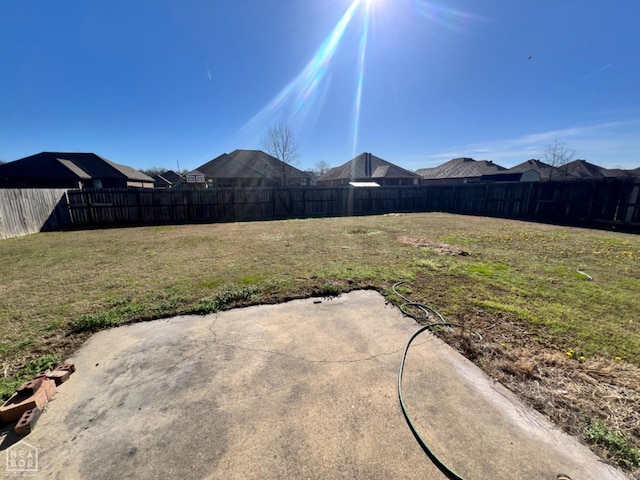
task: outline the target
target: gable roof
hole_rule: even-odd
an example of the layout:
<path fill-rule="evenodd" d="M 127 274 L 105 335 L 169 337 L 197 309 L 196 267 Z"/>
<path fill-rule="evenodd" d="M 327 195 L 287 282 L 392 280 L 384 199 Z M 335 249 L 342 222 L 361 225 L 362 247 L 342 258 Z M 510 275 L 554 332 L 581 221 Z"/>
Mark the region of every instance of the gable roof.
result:
<path fill-rule="evenodd" d="M 187 182 L 186 178 L 180 174 L 172 170 L 168 170 L 161 174 L 153 176 L 155 188 L 170 188 L 174 186 L 183 184 Z"/>
<path fill-rule="evenodd" d="M 506 172 L 513 173 L 522 173 L 527 171 L 532 170 L 539 173 L 541 180 L 548 180 L 551 178 L 554 167 L 546 163 L 536 159 L 530 159 L 528 160 L 508 169 Z"/>
<path fill-rule="evenodd" d="M 153 182 L 152 178 L 130 167 L 118 164 L 93 153 L 67 152 L 41 152 L 0 166 L 0 175 L 7 177 L 34 178 L 51 178 L 106 179 L 133 180 L 147 182 Z"/>
<path fill-rule="evenodd" d="M 182 175 L 172 170 L 169 170 L 165 172 L 159 175 L 157 175 L 161 177 L 165 180 L 173 184 L 184 183 L 186 178 Z"/>
<path fill-rule="evenodd" d="M 478 177 L 507 170 L 507 169 L 488 160 L 475 160 L 472 158 L 462 157 L 453 159 L 433 168 L 425 168 L 416 170 L 416 173 L 425 179 L 465 178 Z"/>
<path fill-rule="evenodd" d="M 160 175 L 156 175 L 153 177 L 154 181 L 154 187 L 157 188 L 168 188 L 172 186 L 172 182 L 171 182 Z"/>
<path fill-rule="evenodd" d="M 583 160 L 575 160 L 558 168 L 559 176 L 563 178 L 592 179 L 615 178 L 613 177 L 627 176 L 620 173 L 624 171 L 610 170 Z"/>
<path fill-rule="evenodd" d="M 294 167 L 289 164 L 285 164 L 276 158 L 260 150 L 236 150 L 229 154 L 224 153 L 197 168 L 201 172 L 210 178 L 282 178 L 283 169 L 287 179 L 296 178 L 310 178 L 310 175 Z"/>
<path fill-rule="evenodd" d="M 528 160 L 508 169 L 509 172 L 523 172 L 527 170 L 534 170 L 539 172 L 548 170 L 554 167 L 546 163 L 536 159 L 530 159 Z"/>
<path fill-rule="evenodd" d="M 333 168 L 317 179 L 317 181 L 339 180 L 348 179 L 381 178 L 420 178 L 417 174 L 393 164 L 370 153 L 362 153 L 344 164 Z"/>

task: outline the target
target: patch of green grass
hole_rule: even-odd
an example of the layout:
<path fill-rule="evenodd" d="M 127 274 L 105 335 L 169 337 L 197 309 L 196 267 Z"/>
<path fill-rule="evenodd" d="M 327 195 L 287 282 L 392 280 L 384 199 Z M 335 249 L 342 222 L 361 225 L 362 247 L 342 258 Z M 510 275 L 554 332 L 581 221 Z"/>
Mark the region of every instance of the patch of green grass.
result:
<path fill-rule="evenodd" d="M 41 372 L 55 367 L 61 363 L 62 359 L 61 355 L 53 354 L 46 354 L 28 362 L 23 370 L 24 375 L 29 377 L 34 376 Z"/>
<path fill-rule="evenodd" d="M 520 318 L 528 321 L 532 323 L 536 323 L 539 321 L 530 310 L 510 303 L 505 303 L 493 300 L 481 300 L 476 302 L 476 304 L 486 309 L 495 313 L 511 313 L 516 315 Z"/>
<path fill-rule="evenodd" d="M 256 275 L 250 275 L 243 277 L 240 281 L 241 284 L 246 285 L 255 285 L 259 283 L 263 279 Z"/>
<path fill-rule="evenodd" d="M 382 231 L 373 229 L 363 226 L 359 226 L 349 229 L 348 233 L 352 235 L 378 235 L 382 233 Z"/>
<path fill-rule="evenodd" d="M 609 429 L 602 421 L 595 419 L 589 419 L 583 433 L 584 436 L 589 442 L 604 448 L 608 453 L 622 463 L 628 468 L 636 468 L 640 467 L 640 448 L 635 448 L 627 436 L 619 432 Z"/>
<path fill-rule="evenodd" d="M 16 375 L 6 378 L 0 376 L 0 404 L 8 399 L 20 386 L 23 382 L 33 379 L 39 373 L 52 368 L 58 365 L 62 362 L 62 356 L 57 354 L 46 354 L 29 361 Z"/>
<path fill-rule="evenodd" d="M 475 263 L 467 266 L 467 271 L 469 274 L 490 277 L 495 276 L 496 272 L 503 271 L 507 269 L 506 265 L 502 264 Z"/>
<path fill-rule="evenodd" d="M 248 285 L 240 286 L 233 284 L 226 284 L 212 296 L 203 298 L 193 309 L 194 313 L 203 314 L 212 313 L 230 308 L 236 305 L 244 302 L 251 303 L 257 302 L 261 296 L 260 289 L 254 285 Z"/>
<path fill-rule="evenodd" d="M 322 285 L 314 292 L 314 295 L 325 297 L 332 297 L 339 296 L 341 292 L 341 287 L 336 283 L 330 282 Z"/>
<path fill-rule="evenodd" d="M 422 267 L 427 268 L 431 270 L 436 271 L 440 270 L 442 267 L 441 263 L 433 259 L 429 258 L 421 258 L 415 260 L 414 265 L 418 267 Z"/>
<path fill-rule="evenodd" d="M 122 325 L 123 321 L 122 317 L 117 314 L 113 309 L 108 311 L 100 311 L 81 315 L 73 320 L 69 323 L 73 332 L 93 332 L 113 327 Z"/>
<path fill-rule="evenodd" d="M 23 380 L 15 377 L 5 378 L 0 377 L 0 403 L 4 403 L 9 397 L 11 397 L 23 382 Z"/>

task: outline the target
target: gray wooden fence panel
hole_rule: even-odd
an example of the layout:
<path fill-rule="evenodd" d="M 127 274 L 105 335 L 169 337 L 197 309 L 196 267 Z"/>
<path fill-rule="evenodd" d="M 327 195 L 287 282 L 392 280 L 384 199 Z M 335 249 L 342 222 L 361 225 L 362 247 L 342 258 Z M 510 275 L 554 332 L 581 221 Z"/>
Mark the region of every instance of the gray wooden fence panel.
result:
<path fill-rule="evenodd" d="M 59 229 L 69 225 L 70 219 L 68 215 L 65 195 L 67 190 L 61 189 L 0 189 L 0 239 L 3 239 L 26 235 L 42 231 L 49 231 Z"/>
<path fill-rule="evenodd" d="M 227 188 L 223 189 L 146 191 L 134 190 L 94 190 L 72 191 L 68 193 L 71 216 L 74 225 L 209 222 L 253 220 L 318 216 L 363 215 L 396 212 L 418 212 L 435 211 L 576 224 L 599 223 L 640 227 L 640 183 L 631 181 L 612 181 L 608 182 L 558 182 L 420 186 L 385 186 L 376 188 L 324 187 Z"/>

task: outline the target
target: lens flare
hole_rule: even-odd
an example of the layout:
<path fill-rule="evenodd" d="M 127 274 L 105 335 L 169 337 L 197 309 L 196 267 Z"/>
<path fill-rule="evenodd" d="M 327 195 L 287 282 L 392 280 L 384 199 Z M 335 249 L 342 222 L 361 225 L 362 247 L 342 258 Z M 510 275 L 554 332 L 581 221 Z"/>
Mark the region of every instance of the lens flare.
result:
<path fill-rule="evenodd" d="M 240 129 L 239 135 L 243 136 L 252 135 L 256 138 L 261 135 L 263 127 L 277 119 L 285 119 L 296 127 L 303 124 L 318 102 L 324 99 L 328 81 L 327 74 L 333 57 L 361 1 L 355 0 L 351 5 L 302 71 L 295 77 L 261 110 Z"/>
<path fill-rule="evenodd" d="M 365 14 L 364 18 L 363 29 L 360 40 L 358 69 L 359 68 L 357 85 L 356 90 L 354 117 L 353 139 L 352 152 L 352 157 L 356 156 L 359 131 L 361 110 L 362 91 L 363 89 L 366 51 L 369 25 L 370 7 L 372 0 L 370 0 L 365 2 Z"/>
<path fill-rule="evenodd" d="M 357 53 L 357 72 L 352 119 L 352 154 L 356 156 L 360 135 L 365 71 L 368 39 L 373 12 L 378 13 L 378 7 L 391 8 L 395 15 L 385 15 L 385 20 L 403 18 L 397 14 L 406 7 L 404 19 L 425 18 L 431 22 L 455 30 L 463 30 L 466 23 L 483 19 L 469 13 L 444 7 L 427 0 L 412 0 L 389 2 L 383 6 L 384 0 L 353 0 L 338 22 L 303 69 L 278 92 L 266 105 L 238 130 L 233 140 L 237 142 L 250 140 L 252 144 L 256 143 L 262 135 L 266 126 L 275 121 L 287 121 L 298 134 L 302 130 L 311 128 L 319 116 L 328 94 L 332 75 L 330 69 L 334 58 L 356 13 L 361 10 L 363 15 Z M 388 25 L 395 31 L 401 30 L 402 25 Z"/>

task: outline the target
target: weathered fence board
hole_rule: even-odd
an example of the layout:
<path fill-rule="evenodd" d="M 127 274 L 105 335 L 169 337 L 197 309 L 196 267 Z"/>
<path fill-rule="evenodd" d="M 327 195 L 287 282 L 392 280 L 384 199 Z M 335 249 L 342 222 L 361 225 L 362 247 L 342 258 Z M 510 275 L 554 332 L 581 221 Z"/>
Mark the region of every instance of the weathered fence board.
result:
<path fill-rule="evenodd" d="M 68 190 L 49 190 L 43 189 L 21 190 L 0 190 L 0 238 L 71 226 L 82 228 L 103 225 L 216 222 L 324 216 L 362 215 L 398 212 L 420 212 L 437 211 L 579 225 L 619 226 L 640 232 L 640 181 L 607 181 L 603 182 L 560 182 L 419 186 L 385 186 L 377 188 L 328 187 L 227 188 L 200 190 L 144 190 L 132 189 Z"/>
<path fill-rule="evenodd" d="M 0 189 L 0 239 L 16 237 L 38 232 L 56 230 L 64 227 L 70 224 L 65 195 L 66 189 Z"/>

